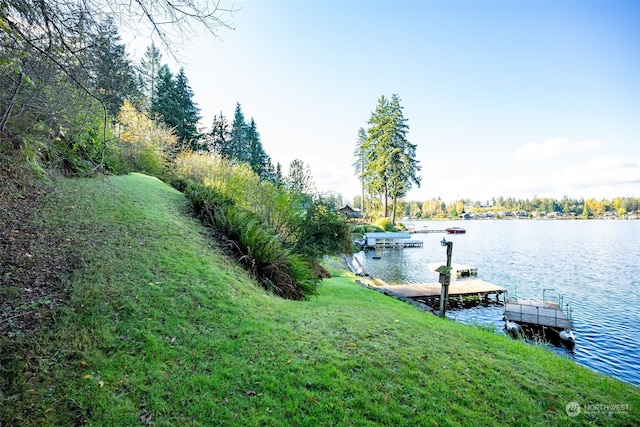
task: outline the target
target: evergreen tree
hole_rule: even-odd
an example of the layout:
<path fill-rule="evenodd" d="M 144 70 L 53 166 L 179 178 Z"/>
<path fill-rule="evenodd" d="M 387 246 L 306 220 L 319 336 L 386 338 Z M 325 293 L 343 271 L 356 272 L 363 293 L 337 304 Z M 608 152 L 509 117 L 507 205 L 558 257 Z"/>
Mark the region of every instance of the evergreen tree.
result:
<path fill-rule="evenodd" d="M 220 116 L 214 116 L 211 130 L 209 134 L 209 138 L 208 151 L 215 153 L 226 159 L 230 158 L 229 146 L 230 140 L 230 126 L 225 116 L 220 111 Z"/>
<path fill-rule="evenodd" d="M 400 104 L 400 99 L 397 94 L 393 94 L 390 105 L 394 126 L 394 133 L 392 151 L 389 153 L 391 168 L 389 175 L 389 193 L 393 201 L 392 223 L 395 223 L 398 203 L 399 199 L 404 198 L 415 183 L 419 188 L 421 180 L 417 173 L 422 169 L 416 157 L 416 145 L 409 142 L 406 136 L 408 132 L 409 128 L 403 115 L 403 108 Z"/>
<path fill-rule="evenodd" d="M 234 118 L 230 134 L 229 147 L 229 158 L 241 162 L 249 162 L 250 158 L 250 151 L 247 142 L 247 125 L 239 103 L 237 103 L 234 114 Z"/>
<path fill-rule="evenodd" d="M 284 179 L 282 171 L 282 165 L 278 161 L 276 165 L 275 176 L 275 182 L 278 183 L 283 183 L 284 181 Z"/>
<path fill-rule="evenodd" d="M 156 80 L 155 96 L 151 111 L 154 115 L 159 116 L 168 127 L 173 129 L 178 139 L 178 150 L 185 150 L 190 149 L 197 151 L 201 149 L 199 145 L 200 135 L 197 129 L 197 124 L 200 119 L 199 110 L 193 100 L 193 92 L 189 86 L 188 81 L 182 69 L 175 78 L 166 64 L 160 67 Z"/>
<path fill-rule="evenodd" d="M 246 129 L 246 135 L 247 145 L 249 149 L 249 164 L 257 175 L 263 180 L 269 179 L 269 166 L 273 169 L 270 158 L 265 151 L 262 145 L 253 117 Z"/>
<path fill-rule="evenodd" d="M 97 96 L 103 103 L 110 116 L 115 117 L 126 99 L 136 101 L 141 97 L 133 66 L 126 52 L 124 45 L 120 43 L 120 37 L 111 18 L 97 28 L 97 39 L 92 50 L 86 50 L 87 53 L 94 52 L 92 60 L 88 60 L 86 64 L 91 63 L 94 70 L 93 86 L 95 86 Z"/>
<path fill-rule="evenodd" d="M 189 148 L 195 151 L 199 151 L 202 147 L 200 147 L 199 142 L 201 136 L 198 131 L 197 124 L 201 118 L 199 109 L 193 99 L 194 94 L 188 83 L 188 79 L 184 73 L 184 69 L 180 69 L 175 81 L 175 97 L 178 105 L 178 109 L 175 114 L 177 119 L 176 128 L 176 133 L 180 145 L 185 148 Z"/>
<path fill-rule="evenodd" d="M 360 203 L 359 207 L 364 215 L 365 186 L 365 178 L 364 174 L 365 168 L 366 156 L 364 150 L 366 146 L 367 136 L 366 132 L 364 128 L 360 128 L 358 132 L 358 138 L 354 154 L 356 158 L 356 161 L 353 165 L 355 169 L 356 175 L 359 179 L 361 183 L 361 194 Z M 357 205 L 353 207 L 358 207 Z"/>
<path fill-rule="evenodd" d="M 371 115 L 369 122 L 369 127 L 366 132 L 367 138 L 362 144 L 360 149 L 364 157 L 362 175 L 362 179 L 365 184 L 367 192 L 372 195 L 378 195 L 382 196 L 383 202 L 383 210 L 384 217 L 388 217 L 388 188 L 387 171 L 390 167 L 388 158 L 386 154 L 390 151 L 392 134 L 393 134 L 392 123 L 390 119 L 389 104 L 383 94 L 379 100 L 375 110 Z"/>
<path fill-rule="evenodd" d="M 392 197 L 393 207 L 391 222 L 395 223 L 398 199 L 404 197 L 411 188 L 413 184 L 420 185 L 420 179 L 417 174 L 420 169 L 419 163 L 416 159 L 416 145 L 410 143 L 406 137 L 409 128 L 403 115 L 399 97 L 395 93 L 389 101 L 383 95 L 370 118 L 366 141 L 362 143 L 360 150 L 364 157 L 364 169 L 362 176 L 370 193 L 383 195 L 384 216 L 388 218 L 388 198 Z"/>
<path fill-rule="evenodd" d="M 265 166 L 262 179 L 268 181 L 272 182 L 276 184 L 281 184 L 281 175 L 279 175 L 279 171 L 275 168 L 269 157 L 267 155 L 267 162 Z M 278 166 L 279 168 L 279 163 Z"/>
<path fill-rule="evenodd" d="M 151 112 L 153 103 L 156 96 L 156 90 L 158 74 L 162 64 L 161 65 L 162 56 L 160 51 L 153 43 L 148 46 L 138 68 L 143 95 L 144 100 L 143 107 L 146 111 Z"/>
<path fill-rule="evenodd" d="M 313 195 L 315 192 L 315 186 L 311 172 L 310 167 L 301 160 L 299 159 L 295 159 L 290 163 L 288 177 L 287 175 L 286 182 L 287 186 L 294 192 L 306 195 Z"/>
<path fill-rule="evenodd" d="M 181 119 L 181 115 L 179 112 L 179 103 L 176 95 L 177 93 L 175 79 L 168 66 L 165 64 L 160 67 L 158 71 L 155 83 L 155 92 L 151 108 L 151 112 L 154 116 L 158 116 L 167 126 L 175 131 Z"/>

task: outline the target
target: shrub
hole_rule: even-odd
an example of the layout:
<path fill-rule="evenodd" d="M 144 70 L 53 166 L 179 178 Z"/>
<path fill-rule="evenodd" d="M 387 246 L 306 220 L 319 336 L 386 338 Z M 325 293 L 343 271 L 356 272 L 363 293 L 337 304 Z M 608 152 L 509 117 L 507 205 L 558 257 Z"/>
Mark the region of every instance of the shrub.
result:
<path fill-rule="evenodd" d="M 138 110 L 127 100 L 120 109 L 117 119 L 118 150 L 123 162 L 127 165 L 130 170 L 142 172 L 157 176 L 163 175 L 165 171 L 168 157 L 177 144 L 177 139 L 171 130 L 158 120 L 152 120 Z"/>
<path fill-rule="evenodd" d="M 383 217 L 385 218 L 379 218 L 375 221 L 375 225 L 384 231 L 395 231 L 395 228 L 393 224 L 389 218 Z"/>

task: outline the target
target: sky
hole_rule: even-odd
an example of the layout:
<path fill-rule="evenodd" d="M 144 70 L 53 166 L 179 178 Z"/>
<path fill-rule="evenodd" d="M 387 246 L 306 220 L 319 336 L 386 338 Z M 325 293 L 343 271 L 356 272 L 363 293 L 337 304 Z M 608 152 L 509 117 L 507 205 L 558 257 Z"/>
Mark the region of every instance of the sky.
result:
<path fill-rule="evenodd" d="M 162 56 L 175 73 L 183 66 L 207 129 L 220 112 L 231 120 L 238 102 L 247 121 L 254 118 L 266 153 L 287 172 L 289 163 L 297 158 L 309 165 L 318 191 L 339 193 L 347 203 L 361 192 L 353 166 L 358 130 L 366 127 L 380 97 L 398 94 L 409 129 L 407 140 L 416 145 L 422 185 L 413 187 L 405 199 L 415 202 L 440 198 L 446 202 L 462 199 L 485 202 L 501 196 L 520 198 L 547 197 L 593 198 L 640 197 L 640 1 L 465 1 L 438 2 L 432 1 L 233 1 L 221 0 L 221 6 L 236 10 L 221 17 L 233 28 L 218 28 L 216 37 L 197 30 L 179 43 L 178 61 L 166 53 Z M 148 33 L 128 38 L 128 50 L 136 60 L 151 41 Z"/>

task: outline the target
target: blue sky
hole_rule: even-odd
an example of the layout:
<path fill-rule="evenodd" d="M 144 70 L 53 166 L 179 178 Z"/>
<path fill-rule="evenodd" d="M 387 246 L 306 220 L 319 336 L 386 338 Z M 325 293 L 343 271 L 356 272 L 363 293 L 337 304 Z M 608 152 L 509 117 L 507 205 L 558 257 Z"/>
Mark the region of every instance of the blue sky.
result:
<path fill-rule="evenodd" d="M 601 2 L 501 2 L 275 1 L 251 1 L 222 2 L 239 10 L 225 17 L 235 30 L 219 29 L 218 39 L 198 33 L 184 41 L 179 54 L 207 127 L 220 111 L 231 119 L 237 101 L 248 119 L 254 117 L 266 152 L 286 170 L 291 161 L 299 158 L 310 166 L 318 190 L 339 192 L 348 201 L 360 192 L 352 165 L 358 129 L 366 126 L 380 96 L 400 95 L 409 127 L 408 140 L 416 145 L 423 185 L 410 191 L 407 200 L 426 200 L 439 197 L 446 201 L 462 198 L 485 201 L 493 197 L 560 197 L 611 198 L 618 196 L 640 196 L 640 2 L 607 1 Z M 141 34 L 130 49 L 138 58 L 149 40 Z M 179 66 L 164 56 L 176 73 Z"/>

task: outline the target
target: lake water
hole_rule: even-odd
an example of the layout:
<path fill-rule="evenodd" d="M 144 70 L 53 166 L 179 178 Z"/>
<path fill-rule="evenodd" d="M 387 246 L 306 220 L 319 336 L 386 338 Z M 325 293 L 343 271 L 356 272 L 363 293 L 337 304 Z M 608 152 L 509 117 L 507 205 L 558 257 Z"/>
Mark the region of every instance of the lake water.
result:
<path fill-rule="evenodd" d="M 372 277 L 381 279 L 390 284 L 437 282 L 437 274 L 429 271 L 429 263 L 446 264 L 446 250 L 440 243 L 443 238 L 453 242 L 453 263 L 471 265 L 478 268 L 478 278 L 508 289 L 508 295 L 521 298 L 542 299 L 544 288 L 554 288 L 545 292 L 546 300 L 556 300 L 561 293 L 564 301 L 572 306 L 576 345 L 572 352 L 561 349 L 557 351 L 592 369 L 640 387 L 640 221 L 558 220 L 474 220 L 461 222 L 427 221 L 404 222 L 408 226 L 413 225 L 416 230 L 428 229 L 441 230 L 451 226 L 463 226 L 467 234 L 415 233 L 411 239 L 424 241 L 423 248 L 388 249 L 372 250 L 356 254 Z M 493 306 L 449 311 L 448 316 L 465 323 L 491 324 L 503 330 L 502 307 Z M 372 259 L 377 254 L 381 259 Z"/>

